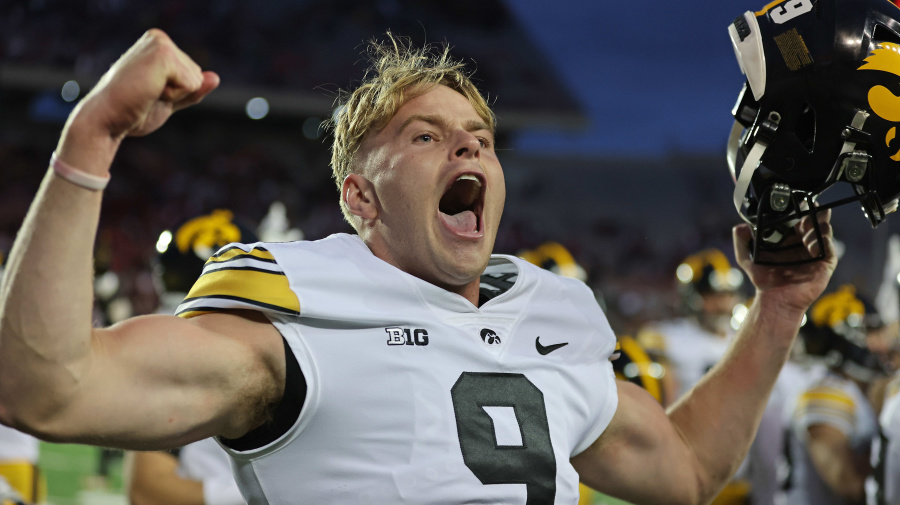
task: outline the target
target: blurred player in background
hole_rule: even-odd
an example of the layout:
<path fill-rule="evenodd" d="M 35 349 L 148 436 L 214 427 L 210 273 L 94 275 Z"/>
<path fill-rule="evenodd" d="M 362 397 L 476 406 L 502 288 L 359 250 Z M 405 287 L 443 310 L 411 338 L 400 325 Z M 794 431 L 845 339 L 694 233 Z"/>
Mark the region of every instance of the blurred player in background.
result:
<path fill-rule="evenodd" d="M 819 378 L 810 382 L 793 401 L 786 404 L 787 428 L 785 451 L 786 472 L 777 503 L 789 505 L 837 505 L 862 503 L 864 499 L 864 483 L 871 470 L 869 463 L 869 451 L 876 432 L 875 414 L 867 397 L 867 389 L 877 379 L 885 375 L 884 357 L 872 352 L 867 341 L 881 331 L 882 323 L 873 305 L 857 294 L 854 285 L 844 285 L 836 290 L 823 296 L 810 309 L 807 322 L 800 331 L 802 352 L 811 359 L 819 359 L 827 367 Z"/>
<path fill-rule="evenodd" d="M 0 505 L 23 504 L 28 505 L 42 503 L 46 495 L 46 487 L 39 469 L 39 441 L 32 436 L 2 425 L 0 425 Z M 0 281 L 4 277 L 5 254 L 0 250 Z"/>
<path fill-rule="evenodd" d="M 42 503 L 46 494 L 46 487 L 39 469 L 38 461 L 39 457 L 39 442 L 36 438 L 8 427 L 0 426 L 0 505 L 6 505 L 10 503 L 28 505 Z"/>
<path fill-rule="evenodd" d="M 887 354 L 887 367 L 895 372 L 883 388 L 875 389 L 870 395 L 873 407 L 878 416 L 878 435 L 874 438 L 871 450 L 871 459 L 872 473 L 867 479 L 865 485 L 867 505 L 900 505 L 900 369 L 898 343 L 900 339 L 900 267 L 900 236 L 892 235 L 887 242 L 887 256 L 882 280 L 875 302 L 885 323 L 885 330 L 881 338 L 875 341 L 877 349 Z"/>
<path fill-rule="evenodd" d="M 125 482 L 128 498 L 131 505 L 244 505 L 245 503 L 234 479 L 230 462 L 226 454 L 214 439 L 207 438 L 172 451 L 130 452 L 126 455 L 125 473 Z"/>
<path fill-rule="evenodd" d="M 126 464 L 126 484 L 128 496 L 132 505 L 241 505 L 245 503 L 234 479 L 228 456 L 213 439 L 205 439 L 172 451 L 130 452 Z M 174 314 L 203 270 L 204 264 L 215 251 L 230 243 L 252 243 L 258 240 L 256 234 L 246 225 L 234 218 L 233 211 L 218 209 L 208 214 L 193 218 L 183 223 L 174 230 L 164 230 L 156 242 L 157 255 L 153 270 L 160 301 L 157 313 Z M 262 222 L 258 231 L 269 241 L 293 240 L 300 236 L 293 230 L 288 230 L 284 205 L 276 201 Z"/>
<path fill-rule="evenodd" d="M 637 338 L 647 349 L 666 357 L 677 388 L 671 401 L 685 393 L 699 381 L 724 355 L 735 332 L 733 321 L 736 307 L 744 299 L 741 290 L 744 280 L 743 274 L 733 266 L 725 254 L 717 249 L 705 249 L 687 257 L 676 267 L 675 278 L 679 297 L 681 317 L 648 325 L 639 332 Z"/>
<path fill-rule="evenodd" d="M 712 248 L 699 251 L 686 257 L 676 268 L 675 279 L 680 302 L 679 309 L 681 317 L 651 324 L 639 331 L 637 338 L 670 372 L 668 382 L 674 390 L 669 396 L 669 402 L 673 402 L 692 388 L 726 354 L 737 327 L 735 317 L 736 309 L 743 300 L 742 288 L 745 279 L 740 270 L 734 267 L 726 255 L 719 249 Z M 750 485 L 746 478 L 746 463 L 734 479 L 719 495 L 714 503 L 718 505 L 749 503 Z"/>
<path fill-rule="evenodd" d="M 235 220 L 233 212 L 225 209 L 217 209 L 208 214 L 192 218 L 178 226 L 174 231 L 166 230 L 161 233 L 156 244 L 157 255 L 153 267 L 153 276 L 160 300 L 157 313 L 174 314 L 177 307 L 182 302 L 199 276 L 207 259 L 224 245 L 237 242 L 252 243 L 257 241 L 256 234 L 247 226 Z"/>
<path fill-rule="evenodd" d="M 900 505 L 900 372 L 896 372 L 884 391 L 882 407 L 878 417 L 878 434 L 873 440 L 871 457 L 872 473 L 865 481 L 866 505 Z"/>

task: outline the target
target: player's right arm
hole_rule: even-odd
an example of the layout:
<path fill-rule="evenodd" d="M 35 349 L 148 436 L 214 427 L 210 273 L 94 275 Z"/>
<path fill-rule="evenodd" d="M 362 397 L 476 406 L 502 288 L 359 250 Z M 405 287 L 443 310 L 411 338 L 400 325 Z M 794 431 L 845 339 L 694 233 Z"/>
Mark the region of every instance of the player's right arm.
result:
<path fill-rule="evenodd" d="M 78 186 L 48 170 L 14 243 L 0 290 L 0 422 L 44 439 L 130 448 L 165 448 L 213 435 L 240 436 L 261 422 L 259 402 L 277 401 L 280 394 L 277 378 L 283 373 L 283 351 L 277 330 L 261 316 L 243 317 L 231 314 L 211 314 L 188 321 L 168 316 L 139 317 L 106 329 L 91 328 L 92 302 L 93 249 L 103 193 Z M 150 30 L 122 56 L 75 109 L 64 127 L 56 152 L 58 159 L 89 174 L 105 177 L 123 137 L 147 134 L 160 127 L 174 111 L 198 102 L 219 83 L 215 73 L 204 72 L 161 31 Z"/>
<path fill-rule="evenodd" d="M 799 397 L 796 408 L 792 416 L 792 429 L 804 445 L 815 471 L 825 484 L 834 494 L 851 503 L 863 503 L 865 496 L 865 479 L 871 472 L 871 468 L 867 461 L 855 453 L 851 440 L 854 427 L 860 422 L 856 414 L 856 399 L 845 391 L 826 382 L 804 391 Z"/>
<path fill-rule="evenodd" d="M 861 467 L 862 460 L 853 453 L 849 439 L 844 432 L 834 426 L 825 423 L 812 425 L 808 429 L 807 448 L 812 463 L 818 474 L 829 488 L 837 495 L 851 503 L 863 503 L 865 496 L 864 483 L 870 468 Z"/>

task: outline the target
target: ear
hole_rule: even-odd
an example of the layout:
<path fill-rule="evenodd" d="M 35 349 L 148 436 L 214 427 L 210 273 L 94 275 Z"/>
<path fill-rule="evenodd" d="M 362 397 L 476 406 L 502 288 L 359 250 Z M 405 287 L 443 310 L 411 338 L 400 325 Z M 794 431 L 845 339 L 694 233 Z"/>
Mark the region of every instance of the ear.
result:
<path fill-rule="evenodd" d="M 350 213 L 365 220 L 371 220 L 376 218 L 378 214 L 375 195 L 374 187 L 371 182 L 361 175 L 354 173 L 350 173 L 344 180 L 342 184 L 341 196 Z"/>

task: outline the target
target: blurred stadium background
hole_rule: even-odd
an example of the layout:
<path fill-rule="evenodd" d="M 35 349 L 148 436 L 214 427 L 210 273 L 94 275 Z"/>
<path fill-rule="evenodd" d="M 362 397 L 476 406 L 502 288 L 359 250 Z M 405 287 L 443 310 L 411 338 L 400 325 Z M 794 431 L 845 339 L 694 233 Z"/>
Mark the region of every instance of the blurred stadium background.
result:
<path fill-rule="evenodd" d="M 220 73 L 223 86 L 199 106 L 176 115 L 159 133 L 124 144 L 114 165 L 97 244 L 97 271 L 115 274 L 110 296 L 126 301 L 132 313 L 153 312 L 158 302 L 149 271 L 159 231 L 214 208 L 229 208 L 244 222 L 259 223 L 273 200 L 284 202 L 291 224 L 311 240 L 349 229 L 342 221 L 328 165 L 328 140 L 319 124 L 331 114 L 335 92 L 362 78 L 364 42 L 388 29 L 419 41 L 450 42 L 457 57 L 475 61 L 477 81 L 493 102 L 500 120 L 498 144 L 508 183 L 507 211 L 495 250 L 513 254 L 551 239 L 565 245 L 588 272 L 588 283 L 603 296 L 616 332 L 628 333 L 645 320 L 668 316 L 675 304 L 673 273 L 678 260 L 704 247 L 718 247 L 730 252 L 730 228 L 738 218 L 730 202 L 732 186 L 724 155 L 731 108 L 743 81 L 726 34 L 726 26 L 739 13 L 762 5 L 727 2 L 643 2 L 504 0 L 273 0 L 265 2 L 162 0 L 0 0 L 0 253 L 7 253 L 43 174 L 66 116 L 110 64 L 147 28 L 161 27 L 202 66 Z M 116 454 L 91 447 L 44 444 L 42 458 L 51 504 L 122 503 L 121 463 Z M 880 280 L 887 238 L 900 227 L 896 216 L 874 232 L 857 209 L 839 209 L 834 219 L 837 235 L 849 247 L 833 282 L 851 282 L 873 296 Z M 116 319 L 98 307 L 98 323 Z"/>

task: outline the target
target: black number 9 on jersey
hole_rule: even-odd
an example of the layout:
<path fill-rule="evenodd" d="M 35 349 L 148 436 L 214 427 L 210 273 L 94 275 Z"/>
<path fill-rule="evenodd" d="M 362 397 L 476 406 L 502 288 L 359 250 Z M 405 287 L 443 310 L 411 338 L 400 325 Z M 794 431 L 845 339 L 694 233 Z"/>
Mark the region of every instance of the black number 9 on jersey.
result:
<path fill-rule="evenodd" d="M 465 464 L 483 484 L 503 484 L 518 483 L 527 485 L 527 505 L 550 505 L 554 503 L 556 492 L 556 463 L 550 439 L 548 420 L 542 392 L 522 374 L 463 372 L 451 390 L 461 451 Z M 483 407 L 513 407 L 521 435 L 521 445 L 498 445 L 493 419 Z"/>

